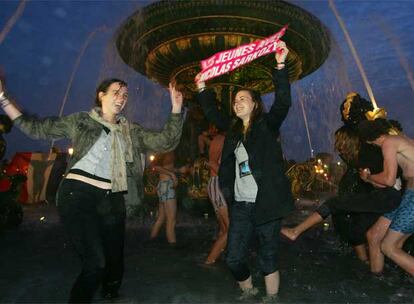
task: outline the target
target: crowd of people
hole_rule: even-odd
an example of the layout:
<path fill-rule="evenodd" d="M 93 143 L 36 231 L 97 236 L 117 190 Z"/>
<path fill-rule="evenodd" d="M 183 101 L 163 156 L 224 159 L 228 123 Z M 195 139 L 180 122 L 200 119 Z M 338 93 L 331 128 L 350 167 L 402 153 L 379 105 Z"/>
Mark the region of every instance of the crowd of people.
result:
<path fill-rule="evenodd" d="M 371 272 L 378 274 L 383 272 L 385 255 L 410 274 L 414 276 L 414 258 L 403 250 L 403 244 L 414 231 L 414 141 L 403 134 L 401 126 L 394 121 L 368 115 L 374 111 L 371 103 L 355 93 L 349 94 L 339 108 L 344 125 L 335 132 L 335 148 L 348 167 L 341 180 L 337 194 L 320 205 L 316 211 L 295 227 L 281 227 L 282 219 L 295 209 L 288 179 L 285 174 L 280 135 L 280 128 L 288 114 L 292 103 L 287 64 L 288 49 L 284 41 L 279 41 L 275 55 L 275 65 L 271 72 L 274 86 L 274 101 L 267 113 L 259 93 L 246 88 L 240 89 L 231 101 L 232 115 L 225 115 L 217 109 L 215 92 L 196 76 L 195 81 L 198 90 L 197 99 L 207 119 L 217 130 L 199 136 L 200 154 L 208 155 L 210 175 L 208 195 L 217 217 L 218 235 L 204 263 L 209 265 L 216 263 L 223 252 L 225 261 L 241 291 L 240 300 L 250 299 L 258 294 L 248 263 L 251 240 L 256 237 L 257 263 L 263 275 L 266 291 L 263 302 L 275 302 L 279 291 L 280 279 L 278 254 L 280 234 L 294 241 L 304 232 L 330 215 L 334 217 L 340 236 L 354 247 L 358 257 L 369 265 Z M 39 119 L 22 113 L 5 91 L 4 82 L 0 81 L 0 103 L 3 110 L 18 128 L 30 136 L 40 139 L 70 138 L 74 150 L 58 192 L 57 206 L 61 221 L 81 261 L 81 271 L 71 289 L 69 302 L 90 303 L 99 288 L 106 299 L 116 298 L 123 279 L 126 206 L 129 200 L 141 201 L 143 194 L 143 155 L 152 152 L 161 155 L 152 169 L 160 174 L 157 189 L 159 200 L 158 216 L 151 230 L 150 239 L 156 238 L 165 223 L 167 242 L 173 246 L 177 241 L 175 233 L 177 202 L 175 190 L 177 179 L 174 150 L 179 143 L 183 124 L 183 94 L 177 90 L 174 82 L 170 83 L 171 109 L 170 117 L 161 131 L 148 130 L 136 123 L 130 122 L 121 114 L 128 100 L 128 86 L 122 79 L 106 79 L 96 88 L 95 105 L 90 112 L 79 112 L 64 117 Z"/>

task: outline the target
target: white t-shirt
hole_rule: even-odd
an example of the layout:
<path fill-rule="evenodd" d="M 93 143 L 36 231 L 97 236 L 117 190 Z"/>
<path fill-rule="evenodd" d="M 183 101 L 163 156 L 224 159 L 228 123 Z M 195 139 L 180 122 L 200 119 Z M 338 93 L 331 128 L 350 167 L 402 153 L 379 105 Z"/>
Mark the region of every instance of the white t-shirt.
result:
<path fill-rule="evenodd" d="M 240 201 L 255 202 L 258 190 L 257 184 L 251 172 L 248 161 L 248 155 L 246 150 L 242 142 L 239 142 L 234 152 L 236 159 L 236 176 L 234 188 L 235 196 L 235 201 Z"/>

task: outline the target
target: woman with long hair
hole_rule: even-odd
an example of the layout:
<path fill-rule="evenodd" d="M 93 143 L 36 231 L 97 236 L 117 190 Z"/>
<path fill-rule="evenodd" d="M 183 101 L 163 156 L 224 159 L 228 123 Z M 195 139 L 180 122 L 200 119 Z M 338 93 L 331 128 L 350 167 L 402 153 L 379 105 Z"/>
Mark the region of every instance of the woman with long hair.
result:
<path fill-rule="evenodd" d="M 183 121 L 181 111 L 183 96 L 170 84 L 172 112 L 168 121 L 162 131 L 149 131 L 135 123 L 131 123 L 121 114 L 128 100 L 128 86 L 122 79 L 105 79 L 96 89 L 95 107 L 89 112 L 79 112 L 64 117 L 39 119 L 25 115 L 7 98 L 0 80 L 0 105 L 17 127 L 27 134 L 38 139 L 54 139 L 67 138 L 71 140 L 74 152 L 68 163 L 66 173 L 58 191 L 57 198 L 58 209 L 62 223 L 81 260 L 82 269 L 71 289 L 69 302 L 80 303 L 87 303 L 91 302 L 97 289 L 102 285 L 103 296 L 108 299 L 116 298 L 122 281 L 124 266 L 124 244 L 126 209 L 124 196 L 130 191 L 139 194 L 134 199 L 138 201 L 143 197 L 141 154 L 151 151 L 165 152 L 172 150 L 178 145 L 181 134 Z"/>
<path fill-rule="evenodd" d="M 248 89 L 240 89 L 231 102 L 232 117 L 225 116 L 220 113 L 215 105 L 215 97 L 212 90 L 207 90 L 204 83 L 199 81 L 200 76 L 195 77 L 199 91 L 198 98 L 208 120 L 222 130 L 226 130 L 226 136 L 222 152 L 219 174 L 219 182 L 221 190 L 230 207 L 230 223 L 228 239 L 226 261 L 242 292 L 241 299 L 248 298 L 256 295 L 258 291 L 253 285 L 248 263 L 248 250 L 250 241 L 255 233 L 258 240 L 258 260 L 265 282 L 267 295 L 264 300 L 272 300 L 276 298 L 279 288 L 279 271 L 277 255 L 281 219 L 294 209 L 289 181 L 285 175 L 282 152 L 279 136 L 279 129 L 287 115 L 291 104 L 290 87 L 285 59 L 288 53 L 288 49 L 283 41 L 279 41 L 277 46 L 276 65 L 272 71 L 273 81 L 275 89 L 275 101 L 271 107 L 270 111 L 266 113 L 259 93 Z"/>

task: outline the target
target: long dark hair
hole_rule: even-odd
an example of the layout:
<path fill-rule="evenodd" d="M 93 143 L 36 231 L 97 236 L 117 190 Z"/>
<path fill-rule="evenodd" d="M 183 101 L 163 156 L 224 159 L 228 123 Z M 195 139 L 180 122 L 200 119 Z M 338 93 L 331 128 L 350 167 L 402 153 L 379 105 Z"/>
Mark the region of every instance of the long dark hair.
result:
<path fill-rule="evenodd" d="M 356 166 L 359 157 L 360 143 L 358 132 L 354 129 L 348 126 L 343 126 L 335 132 L 335 150 L 339 153 L 341 158 L 345 161 L 347 165 Z"/>
<path fill-rule="evenodd" d="M 243 88 L 238 90 L 234 96 L 231 102 L 231 106 L 233 117 L 231 127 L 232 132 L 237 136 L 240 136 L 244 134 L 244 139 L 250 131 L 251 127 L 253 123 L 264 111 L 264 106 L 261 97 L 260 93 L 256 91 L 249 89 Z M 255 105 L 253 110 L 250 115 L 249 124 L 248 128 L 245 133 L 244 130 L 243 121 L 235 115 L 234 110 L 235 99 L 238 92 L 243 91 L 248 92 L 252 100 Z"/>
<path fill-rule="evenodd" d="M 102 81 L 99 85 L 96 90 L 95 99 L 95 106 L 100 107 L 102 107 L 102 103 L 99 97 L 99 94 L 100 92 L 107 93 L 108 88 L 114 83 L 119 83 L 121 87 L 127 87 L 127 83 L 124 81 L 116 78 L 112 78 L 110 79 L 106 79 Z"/>

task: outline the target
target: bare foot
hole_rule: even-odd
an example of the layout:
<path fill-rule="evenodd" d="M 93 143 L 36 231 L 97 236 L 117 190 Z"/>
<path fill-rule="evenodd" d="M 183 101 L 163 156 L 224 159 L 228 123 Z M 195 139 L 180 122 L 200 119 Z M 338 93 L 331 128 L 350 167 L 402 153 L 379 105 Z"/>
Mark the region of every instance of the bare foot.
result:
<path fill-rule="evenodd" d="M 293 228 L 282 228 L 280 233 L 284 236 L 292 241 L 295 241 L 299 235 L 295 229 Z"/>

